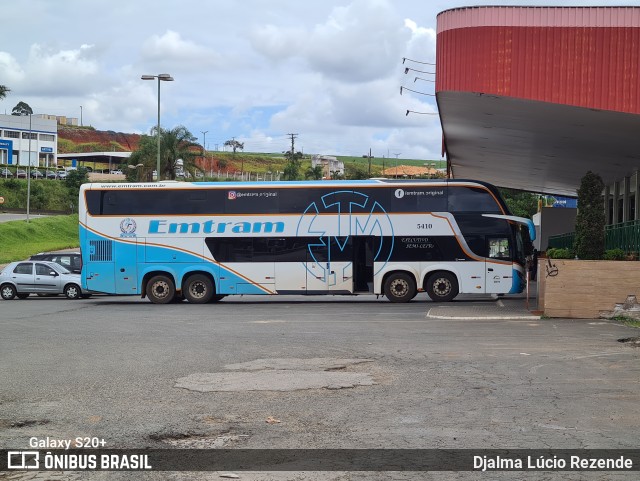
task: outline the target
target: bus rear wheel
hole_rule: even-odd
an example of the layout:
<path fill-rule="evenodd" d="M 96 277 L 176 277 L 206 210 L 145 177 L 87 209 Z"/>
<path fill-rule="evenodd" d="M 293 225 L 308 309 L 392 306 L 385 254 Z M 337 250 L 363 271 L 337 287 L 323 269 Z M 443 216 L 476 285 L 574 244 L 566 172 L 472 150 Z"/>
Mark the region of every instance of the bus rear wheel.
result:
<path fill-rule="evenodd" d="M 416 287 L 415 282 L 412 277 L 404 273 L 396 273 L 390 275 L 386 280 L 384 286 L 384 291 L 389 301 L 395 303 L 408 302 L 416 296 Z"/>
<path fill-rule="evenodd" d="M 152 277 L 147 284 L 146 293 L 151 302 L 157 304 L 165 304 L 171 302 L 175 295 L 175 285 L 170 277 L 163 275 L 157 275 Z"/>
<path fill-rule="evenodd" d="M 446 302 L 450 301 L 456 297 L 458 293 L 458 284 L 457 279 L 453 274 L 446 272 L 437 272 L 429 277 L 426 288 L 428 296 L 435 302 Z"/>
<path fill-rule="evenodd" d="M 210 302 L 214 292 L 213 282 L 208 276 L 201 274 L 195 274 L 188 277 L 184 283 L 183 294 L 186 299 L 191 303 L 195 303 L 197 304 Z"/>

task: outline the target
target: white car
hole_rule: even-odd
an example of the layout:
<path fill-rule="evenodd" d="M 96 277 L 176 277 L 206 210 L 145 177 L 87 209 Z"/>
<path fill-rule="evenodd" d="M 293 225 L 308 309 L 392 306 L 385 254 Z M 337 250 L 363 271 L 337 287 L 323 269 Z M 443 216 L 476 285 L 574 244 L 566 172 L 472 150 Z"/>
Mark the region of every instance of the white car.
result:
<path fill-rule="evenodd" d="M 75 274 L 70 272 L 62 266 L 54 262 L 44 261 L 21 261 L 8 264 L 0 273 L 0 297 L 5 300 L 10 300 L 15 298 L 26 299 L 30 294 L 47 295 L 63 294 L 69 299 L 77 299 L 90 296 L 91 292 L 81 288 L 81 279 L 79 274 Z"/>
<path fill-rule="evenodd" d="M 109 174 L 116 175 L 120 175 L 124 173 L 120 170 L 113 170 L 109 172 L 111 173 Z"/>

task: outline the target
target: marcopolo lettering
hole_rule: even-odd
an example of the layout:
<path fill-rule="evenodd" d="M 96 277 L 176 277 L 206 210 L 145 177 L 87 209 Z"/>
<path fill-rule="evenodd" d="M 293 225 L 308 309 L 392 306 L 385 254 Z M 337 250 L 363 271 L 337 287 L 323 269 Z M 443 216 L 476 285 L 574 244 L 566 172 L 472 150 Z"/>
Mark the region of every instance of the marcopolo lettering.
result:
<path fill-rule="evenodd" d="M 169 222 L 165 220 L 151 220 L 149 224 L 148 234 L 219 234 L 228 233 L 245 234 L 268 233 L 280 233 L 284 232 L 284 222 L 215 222 L 210 220 L 203 222 Z"/>

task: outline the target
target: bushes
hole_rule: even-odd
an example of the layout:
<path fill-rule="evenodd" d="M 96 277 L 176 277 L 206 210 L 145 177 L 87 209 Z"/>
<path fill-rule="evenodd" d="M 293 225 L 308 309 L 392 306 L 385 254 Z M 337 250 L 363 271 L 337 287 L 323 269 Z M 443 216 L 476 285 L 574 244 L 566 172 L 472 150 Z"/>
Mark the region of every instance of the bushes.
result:
<path fill-rule="evenodd" d="M 605 243 L 604 224 L 605 226 L 604 205 L 602 197 L 602 192 L 604 188 L 604 182 L 600 176 L 590 171 L 588 171 L 582 179 L 578 192 L 578 211 L 576 219 L 574 248 L 579 259 L 602 259 Z"/>
<path fill-rule="evenodd" d="M 618 248 L 605 251 L 603 257 L 604 260 L 626 260 L 627 256 L 625 252 L 621 249 Z"/>
<path fill-rule="evenodd" d="M 77 199 L 71 199 L 72 195 L 77 198 L 77 190 L 72 193 L 67 188 L 65 181 L 51 180 L 32 180 L 31 185 L 30 208 L 36 210 L 62 211 L 66 212 L 70 211 L 72 202 L 77 204 Z M 2 207 L 9 209 L 26 209 L 27 201 L 27 179 L 0 179 L 0 195 L 6 199 Z"/>
<path fill-rule="evenodd" d="M 563 248 L 549 248 L 546 252 L 547 257 L 554 259 L 572 259 L 576 258 L 576 253 L 573 249 Z M 629 256 L 623 250 L 618 248 L 605 251 L 602 257 L 603 260 L 636 260 L 634 259 L 629 259 Z"/>
<path fill-rule="evenodd" d="M 546 251 L 547 257 L 555 259 L 575 259 L 575 252 L 573 249 L 563 248 L 550 248 Z"/>

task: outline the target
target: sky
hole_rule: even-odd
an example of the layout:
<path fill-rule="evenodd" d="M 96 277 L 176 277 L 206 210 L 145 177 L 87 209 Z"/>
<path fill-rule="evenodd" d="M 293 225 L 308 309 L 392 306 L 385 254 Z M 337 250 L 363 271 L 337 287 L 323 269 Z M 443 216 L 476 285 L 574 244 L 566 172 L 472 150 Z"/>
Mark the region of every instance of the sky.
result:
<path fill-rule="evenodd" d="M 157 123 L 158 81 L 141 81 L 141 75 L 169 74 L 176 80 L 160 84 L 161 125 L 164 129 L 183 125 L 209 150 L 223 150 L 224 141 L 234 139 L 244 143 L 246 152 L 282 152 L 290 149 L 290 134 L 295 134 L 295 149 L 306 154 L 346 155 L 382 157 L 441 160 L 442 133 L 434 96 L 433 73 L 404 72 L 406 66 L 435 73 L 436 17 L 443 10 L 472 5 L 602 5 L 609 2 L 522 1 L 334 0 L 18 0 L 1 2 L 4 21 L 0 34 L 0 83 L 12 90 L 0 103 L 0 112 L 9 114 L 20 100 L 29 104 L 35 113 L 74 117 L 97 129 L 129 133 L 148 133 Z M 422 93 L 400 92 L 402 86 Z M 638 0 L 623 5 L 640 5 Z"/>

